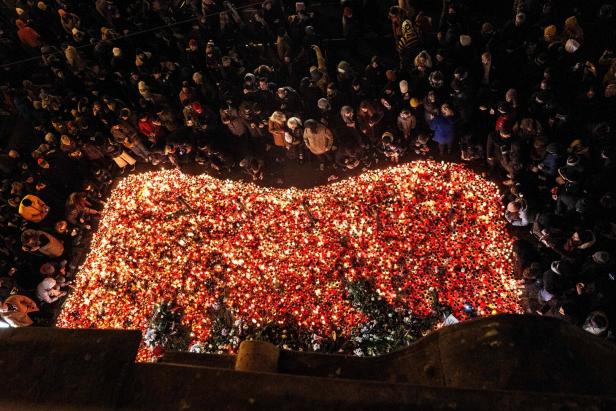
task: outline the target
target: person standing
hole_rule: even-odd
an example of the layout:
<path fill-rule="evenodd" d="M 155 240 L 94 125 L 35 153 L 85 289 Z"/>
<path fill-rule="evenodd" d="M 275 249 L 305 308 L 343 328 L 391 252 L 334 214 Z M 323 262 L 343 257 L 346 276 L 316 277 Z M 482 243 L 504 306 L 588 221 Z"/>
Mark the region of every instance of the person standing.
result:
<path fill-rule="evenodd" d="M 430 127 L 434 132 L 433 140 L 438 144 L 439 149 L 439 153 L 442 157 L 447 151 L 447 155 L 451 155 L 452 147 L 455 140 L 455 115 L 449 104 L 443 104 L 440 110 L 440 114 L 430 115 L 432 117 L 429 124 Z"/>
<path fill-rule="evenodd" d="M 421 40 L 420 33 L 406 14 L 405 10 L 397 6 L 392 6 L 389 10 L 389 19 L 391 19 L 393 35 L 396 42 L 396 46 L 399 56 L 400 62 L 400 66 L 403 71 L 411 68 L 414 56 L 417 55 L 421 48 Z"/>
<path fill-rule="evenodd" d="M 319 167 L 322 172 L 325 168 L 325 163 L 329 160 L 333 146 L 334 138 L 332 131 L 322 124 L 313 119 L 308 119 L 304 124 L 305 127 L 304 132 L 304 142 L 306 146 L 310 151 L 319 161 Z"/>

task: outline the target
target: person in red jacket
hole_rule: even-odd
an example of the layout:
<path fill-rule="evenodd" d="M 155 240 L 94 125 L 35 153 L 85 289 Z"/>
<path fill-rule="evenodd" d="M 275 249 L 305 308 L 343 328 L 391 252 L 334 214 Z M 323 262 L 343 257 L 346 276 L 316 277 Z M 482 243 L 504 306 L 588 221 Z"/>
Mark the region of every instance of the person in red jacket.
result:
<path fill-rule="evenodd" d="M 32 28 L 26 25 L 24 21 L 20 19 L 16 20 L 17 31 L 17 35 L 23 45 L 33 49 L 41 46 L 40 36 L 38 32 Z"/>
<path fill-rule="evenodd" d="M 152 145 L 156 145 L 160 137 L 162 137 L 162 127 L 160 122 L 156 120 L 150 115 L 147 113 L 140 117 L 138 124 L 139 133 L 143 134 Z"/>

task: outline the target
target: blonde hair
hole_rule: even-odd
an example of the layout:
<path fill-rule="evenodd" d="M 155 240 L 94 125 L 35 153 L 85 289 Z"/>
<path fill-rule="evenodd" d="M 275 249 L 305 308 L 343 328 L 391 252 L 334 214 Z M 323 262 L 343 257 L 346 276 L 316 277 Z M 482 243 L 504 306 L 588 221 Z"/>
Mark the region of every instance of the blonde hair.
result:
<path fill-rule="evenodd" d="M 271 121 L 280 124 L 285 124 L 287 119 L 285 114 L 279 111 L 274 111 L 271 115 L 269 119 Z"/>

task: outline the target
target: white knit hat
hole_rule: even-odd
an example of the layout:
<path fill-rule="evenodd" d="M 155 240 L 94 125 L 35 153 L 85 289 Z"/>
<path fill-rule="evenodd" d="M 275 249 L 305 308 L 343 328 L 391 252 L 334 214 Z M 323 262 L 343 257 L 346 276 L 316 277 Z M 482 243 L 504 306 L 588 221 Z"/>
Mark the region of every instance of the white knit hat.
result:
<path fill-rule="evenodd" d="M 579 49 L 580 45 L 580 43 L 574 39 L 568 39 L 565 45 L 565 50 L 569 53 L 574 53 Z"/>

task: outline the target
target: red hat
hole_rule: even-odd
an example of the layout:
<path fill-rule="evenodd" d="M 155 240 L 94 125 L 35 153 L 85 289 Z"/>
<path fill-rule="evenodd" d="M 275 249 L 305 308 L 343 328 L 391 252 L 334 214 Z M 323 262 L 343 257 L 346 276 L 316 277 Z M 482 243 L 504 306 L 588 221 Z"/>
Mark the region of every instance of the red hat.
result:
<path fill-rule="evenodd" d="M 197 102 L 193 102 L 191 105 L 192 110 L 193 110 L 198 113 L 202 113 L 203 110 L 201 104 Z"/>

